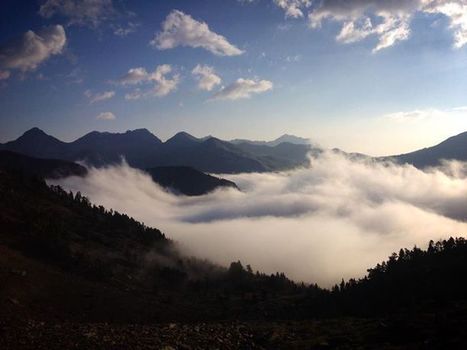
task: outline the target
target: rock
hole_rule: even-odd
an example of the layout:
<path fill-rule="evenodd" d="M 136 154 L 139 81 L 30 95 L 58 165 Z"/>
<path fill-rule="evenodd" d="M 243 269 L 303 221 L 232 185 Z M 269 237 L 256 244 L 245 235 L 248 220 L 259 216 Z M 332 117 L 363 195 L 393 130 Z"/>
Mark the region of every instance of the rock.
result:
<path fill-rule="evenodd" d="M 17 305 L 19 305 L 20 304 L 18 300 L 14 298 L 10 298 L 8 299 L 12 304 Z"/>

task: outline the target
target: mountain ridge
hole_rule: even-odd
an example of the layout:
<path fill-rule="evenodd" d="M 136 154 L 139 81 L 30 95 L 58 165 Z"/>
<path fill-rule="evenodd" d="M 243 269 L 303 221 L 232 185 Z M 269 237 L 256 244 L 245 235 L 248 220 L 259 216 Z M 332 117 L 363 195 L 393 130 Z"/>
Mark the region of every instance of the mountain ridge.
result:
<path fill-rule="evenodd" d="M 467 131 L 450 137 L 443 141 L 433 146 L 424 148 L 411 152 L 385 157 L 381 157 L 378 159 L 391 160 L 401 164 L 407 163 L 413 165 L 418 168 L 423 168 L 442 165 L 441 164 L 443 160 L 448 160 L 467 161 Z"/>
<path fill-rule="evenodd" d="M 251 150 L 247 150 L 232 143 L 213 137 L 197 138 L 185 132 L 179 132 L 169 139 L 163 142 L 148 130 L 144 129 L 129 130 L 124 133 L 116 133 L 92 131 L 71 142 L 63 142 L 37 128 L 29 130 L 17 139 L 0 145 L 0 149 L 8 150 L 21 153 L 32 157 L 61 159 L 71 161 L 82 161 L 94 166 L 101 166 L 120 162 L 123 156 L 129 165 L 137 168 L 144 169 L 160 166 L 188 166 L 203 172 L 221 173 L 260 172 L 283 170 L 307 164 L 308 159 L 303 151 L 303 145 L 292 145 L 289 151 L 292 161 L 284 162 L 282 154 L 269 154 L 267 159 Z M 298 152 L 300 156 L 295 156 L 294 152 Z"/>
<path fill-rule="evenodd" d="M 289 143 L 301 145 L 310 145 L 311 143 L 309 139 L 295 136 L 296 135 L 284 134 L 271 141 L 263 141 L 243 139 L 235 139 L 228 141 L 234 144 L 246 143 L 250 144 L 257 145 L 276 146 L 282 143 Z"/>

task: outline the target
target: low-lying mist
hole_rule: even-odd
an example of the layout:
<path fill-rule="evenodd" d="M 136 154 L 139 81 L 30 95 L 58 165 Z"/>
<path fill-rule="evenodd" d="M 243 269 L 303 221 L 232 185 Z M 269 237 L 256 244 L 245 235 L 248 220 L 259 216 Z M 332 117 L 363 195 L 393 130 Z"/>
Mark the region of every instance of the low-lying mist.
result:
<path fill-rule="evenodd" d="M 86 178 L 72 177 L 53 182 L 68 190 L 79 191 L 95 203 L 127 214 L 165 232 L 167 236 L 176 240 L 187 254 L 209 259 L 224 265 L 237 260 L 250 264 L 256 269 L 269 273 L 280 271 L 293 279 L 328 286 L 341 280 L 365 275 L 367 269 L 384 260 L 393 252 L 403 247 L 411 248 L 415 245 L 425 247 L 428 241 L 453 236 L 464 236 L 467 232 L 467 181 L 464 164 L 453 162 L 445 163 L 443 167 L 422 171 L 408 165 L 403 166 L 363 161 L 352 161 L 341 156 L 329 153 L 312 160 L 311 168 L 281 173 L 223 175 L 237 184 L 243 192 L 231 189 L 221 190 L 199 197 L 176 196 L 161 189 L 148 175 L 125 164 L 98 169 L 91 168 Z"/>

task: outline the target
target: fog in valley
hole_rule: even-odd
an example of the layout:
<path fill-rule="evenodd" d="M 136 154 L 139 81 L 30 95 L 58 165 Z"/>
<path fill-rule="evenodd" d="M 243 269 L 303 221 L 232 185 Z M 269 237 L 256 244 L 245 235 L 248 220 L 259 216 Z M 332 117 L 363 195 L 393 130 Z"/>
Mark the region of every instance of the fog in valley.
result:
<path fill-rule="evenodd" d="M 86 178 L 72 177 L 52 182 L 68 190 L 79 191 L 95 203 L 127 214 L 163 231 L 167 236 L 179 242 L 181 249 L 191 255 L 208 259 L 226 266 L 232 261 L 240 260 L 245 264 L 251 264 L 254 269 L 269 273 L 279 271 L 296 280 L 328 287 L 344 278 L 363 277 L 367 269 L 384 260 L 393 252 L 403 247 L 411 248 L 415 245 L 425 248 L 429 241 L 452 236 L 463 236 L 467 231 L 467 180 L 464 164 L 457 162 L 446 163 L 441 167 L 422 171 L 411 166 L 360 160 L 351 160 L 332 153 L 327 153 L 311 160 L 311 168 L 279 173 L 253 173 L 221 176 L 235 182 L 241 190 L 225 189 L 199 197 L 176 196 L 162 189 L 146 174 L 125 164 L 90 170 Z"/>

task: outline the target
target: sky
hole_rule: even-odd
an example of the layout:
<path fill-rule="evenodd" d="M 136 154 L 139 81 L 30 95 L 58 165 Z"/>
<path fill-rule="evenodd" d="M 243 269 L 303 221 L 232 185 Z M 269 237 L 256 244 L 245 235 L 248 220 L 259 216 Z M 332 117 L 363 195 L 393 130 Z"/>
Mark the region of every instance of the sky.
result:
<path fill-rule="evenodd" d="M 65 141 L 71 141 L 93 130 L 118 132 L 145 127 L 164 140 L 183 130 L 199 137 L 213 135 L 222 139 L 244 138 L 262 140 L 270 140 L 287 133 L 309 138 L 322 146 L 375 155 L 386 155 L 406 152 L 438 143 L 448 137 L 467 130 L 467 0 L 461 0 L 187 0 L 145 1 L 101 0 L 3 0 L 0 6 L 0 143 L 15 139 L 28 129 L 36 126 Z"/>

